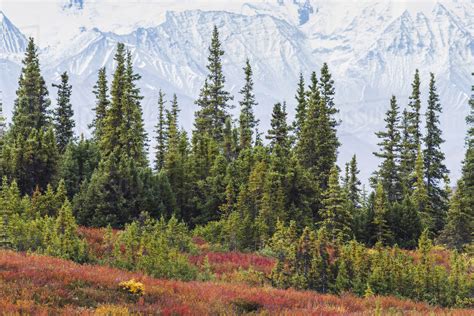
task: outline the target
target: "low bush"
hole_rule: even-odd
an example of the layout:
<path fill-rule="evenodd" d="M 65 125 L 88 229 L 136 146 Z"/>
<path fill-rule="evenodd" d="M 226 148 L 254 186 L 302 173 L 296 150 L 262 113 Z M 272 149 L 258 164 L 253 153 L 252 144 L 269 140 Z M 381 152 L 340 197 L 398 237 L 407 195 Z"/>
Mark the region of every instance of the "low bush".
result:
<path fill-rule="evenodd" d="M 178 222 L 174 217 L 167 221 L 163 219 L 157 220 L 151 219 L 144 213 L 139 220 L 126 225 L 125 229 L 115 236 L 108 234 L 104 241 L 113 244 L 110 253 L 104 257 L 104 260 L 111 265 L 120 268 L 130 270 L 142 271 L 154 277 L 170 279 L 193 280 L 197 278 L 198 273 L 198 269 L 189 262 L 188 257 L 185 253 L 194 251 L 194 246 L 192 243 L 189 232 L 184 224 Z"/>

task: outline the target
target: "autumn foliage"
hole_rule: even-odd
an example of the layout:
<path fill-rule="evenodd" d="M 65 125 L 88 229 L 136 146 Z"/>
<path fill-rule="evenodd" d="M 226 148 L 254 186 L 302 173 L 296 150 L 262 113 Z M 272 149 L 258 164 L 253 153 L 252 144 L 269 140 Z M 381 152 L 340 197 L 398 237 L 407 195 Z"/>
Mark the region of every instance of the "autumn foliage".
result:
<path fill-rule="evenodd" d="M 0 251 L 0 310 L 7 314 L 16 313 L 42 315 L 54 314 L 81 315 L 98 315 L 135 313 L 173 315 L 238 314 L 250 309 L 257 313 L 288 315 L 332 315 L 394 313 L 410 315 L 446 314 L 455 315 L 468 315 L 473 311 L 465 310 L 450 310 L 398 299 L 391 297 L 372 297 L 364 299 L 347 295 L 343 296 L 323 295 L 308 291 L 279 290 L 268 287 L 253 287 L 242 284 L 227 284 L 208 282 L 186 282 L 155 279 L 139 273 L 126 272 L 118 269 L 92 265 L 80 265 L 66 260 L 37 255 L 33 255 L 8 251 Z M 146 290 L 139 298 L 122 290 L 118 284 L 132 279 L 142 284 Z"/>

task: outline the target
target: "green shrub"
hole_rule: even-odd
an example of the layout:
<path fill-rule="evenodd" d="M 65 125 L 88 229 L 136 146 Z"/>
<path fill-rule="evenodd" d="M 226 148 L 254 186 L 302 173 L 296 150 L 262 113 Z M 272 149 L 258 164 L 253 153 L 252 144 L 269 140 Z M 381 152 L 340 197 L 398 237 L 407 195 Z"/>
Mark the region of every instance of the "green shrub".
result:
<path fill-rule="evenodd" d="M 192 280 L 196 279 L 198 272 L 197 268 L 190 264 L 188 259 L 184 252 L 190 252 L 194 250 L 194 246 L 191 241 L 190 233 L 185 225 L 179 222 L 173 217 L 168 221 L 163 220 L 165 219 L 155 220 L 150 218 L 145 214 L 138 220 L 126 225 L 125 229 L 117 236 L 111 256 L 112 257 L 105 259 L 112 265 L 121 268 L 131 270 L 140 270 L 154 277 L 171 279 Z"/>

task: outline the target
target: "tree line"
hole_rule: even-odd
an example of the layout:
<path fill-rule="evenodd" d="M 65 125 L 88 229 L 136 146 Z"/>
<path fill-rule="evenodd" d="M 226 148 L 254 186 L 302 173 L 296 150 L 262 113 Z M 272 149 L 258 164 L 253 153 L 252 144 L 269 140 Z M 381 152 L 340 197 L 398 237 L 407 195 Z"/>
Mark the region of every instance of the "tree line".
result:
<path fill-rule="evenodd" d="M 238 96 L 240 115 L 234 119 L 229 112 L 234 98 L 225 88 L 225 77 L 222 70 L 222 49 L 218 31 L 214 28 L 210 45 L 207 69 L 208 73 L 196 103 L 198 108 L 191 134 L 179 127 L 179 104 L 175 94 L 167 106 L 166 96 L 160 91 L 157 104 L 158 122 L 153 136 L 156 141 L 153 169 L 147 158 L 147 144 L 149 137 L 144 128 L 141 103 L 143 98 L 136 84 L 140 77 L 133 68 L 131 53 L 119 42 L 114 58 L 116 65 L 109 85 L 105 68 L 100 69 L 93 92 L 96 98 L 95 117 L 91 124 L 92 138 L 75 137 L 71 99 L 72 89 L 66 71 L 60 76 L 60 83 L 52 85 L 57 89 L 57 107 L 51 111 L 47 86 L 41 74 L 37 49 L 32 38 L 28 44 L 19 81 L 11 125 L 7 127 L 2 117 L 0 172 L 10 182 L 15 181 L 22 194 L 31 195 L 63 182 L 75 216 L 81 225 L 122 227 L 146 210 L 154 218 L 174 216 L 192 227 L 198 227 L 210 238 L 219 239 L 233 249 L 257 250 L 265 246 L 275 231 L 277 221 L 295 221 L 299 232 L 308 227 L 314 230 L 326 228 L 331 240 L 347 241 L 354 239 L 371 246 L 377 242 L 409 248 L 414 248 L 423 230 L 428 229 L 430 237 L 459 250 L 472 241 L 473 221 L 472 185 L 473 103 L 470 99 L 471 112 L 468 118 L 469 130 L 466 140 L 466 157 L 463 163 L 463 174 L 452 193 L 441 147 L 443 141 L 439 118 L 442 109 L 436 89 L 435 77 L 431 73 L 426 114 L 421 113 L 420 72 L 415 72 L 409 104 L 401 111 L 395 96 L 391 98 L 385 121 L 385 129 L 376 133 L 379 140 L 379 151 L 374 153 L 381 161 L 371 180 L 372 192 L 368 193 L 360 184 L 356 155 L 348 162 L 342 172 L 336 163 L 340 143 L 337 136 L 338 121 L 334 82 L 327 64 L 323 64 L 320 73 L 312 71 L 308 86 L 302 73 L 296 91 L 296 114 L 293 122 L 289 122 L 285 103 L 275 103 L 271 117 L 271 127 L 263 137 L 254 112 L 259 105 L 255 97 L 252 68 L 248 60 L 243 69 L 245 82 Z"/>
<path fill-rule="evenodd" d="M 401 110 L 395 95 L 391 98 L 385 118 L 385 128 L 377 133 L 379 150 L 373 154 L 381 161 L 371 180 L 370 193 L 361 185 L 356 155 L 341 169 L 336 164 L 340 143 L 336 133 L 339 124 L 334 81 L 326 63 L 306 79 L 301 73 L 295 94 L 296 116 L 290 123 L 284 101 L 273 106 L 269 131 L 261 133 L 255 111 L 259 105 L 255 97 L 252 67 L 248 59 L 243 68 L 244 84 L 237 97 L 240 113 L 235 119 L 230 113 L 234 97 L 226 90 L 222 64 L 223 52 L 218 30 L 214 28 L 210 44 L 206 78 L 197 99 L 194 124 L 190 134 L 179 125 L 180 106 L 176 94 L 169 99 L 160 91 L 157 102 L 158 118 L 153 135 L 147 135 L 144 126 L 141 103 L 143 98 L 137 84 L 141 76 L 134 71 L 131 53 L 122 42 L 116 46 L 114 71 L 109 82 L 105 67 L 100 69 L 93 90 L 95 96 L 94 119 L 90 125 L 92 138 L 76 137 L 71 99 L 72 89 L 67 72 L 61 74 L 59 83 L 52 86 L 57 90 L 57 106 L 51 110 L 48 88 L 41 74 L 37 48 L 33 39 L 29 40 L 18 85 L 11 126 L 6 126 L 3 114 L 0 119 L 0 173 L 3 178 L 1 196 L 0 247 L 12 247 L 19 250 L 35 250 L 81 262 L 88 260 L 85 242 L 76 234 L 77 226 L 126 228 L 120 240 L 131 248 L 128 255 L 117 253 L 109 255 L 114 265 L 133 270 L 137 265 L 154 272 L 163 263 L 179 260 L 187 279 L 196 274 L 184 262 L 178 253 L 185 250 L 173 244 L 167 246 L 156 240 L 169 240 L 169 236 L 157 232 L 178 221 L 193 229 L 193 233 L 229 250 L 258 251 L 269 250 L 278 260 L 272 278 L 274 285 L 340 292 L 350 289 L 360 295 L 372 291 L 379 294 L 394 294 L 422 299 L 424 294 L 447 306 L 456 301 L 451 294 L 426 294 L 435 288 L 415 294 L 401 291 L 399 283 L 378 283 L 370 278 L 393 278 L 389 274 L 370 276 L 396 248 L 425 249 L 431 240 L 459 251 L 471 251 L 474 222 L 474 98 L 469 100 L 468 131 L 461 179 L 451 188 L 441 146 L 443 140 L 439 117 L 442 111 L 434 75 L 430 75 L 427 110 L 421 114 L 421 80 L 418 70 L 414 75 L 409 103 Z M 367 269 L 354 266 L 349 254 L 355 252 L 369 253 L 374 245 L 380 260 L 363 263 Z M 157 257 L 147 256 L 140 262 L 134 260 L 135 252 L 148 247 Z M 148 142 L 151 137 L 155 138 L 153 163 L 147 160 Z M 400 282 L 418 282 L 418 268 L 413 266 L 413 274 Z M 413 265 L 403 256 L 387 265 Z M 336 261 L 328 259 L 326 252 L 331 247 L 339 254 Z M 179 271 L 164 270 L 162 275 L 180 275 Z M 362 270 L 359 281 L 353 278 L 358 268 Z M 143 212 L 147 213 L 147 228 L 143 228 Z M 178 235 L 187 240 L 186 233 L 180 227 Z"/>

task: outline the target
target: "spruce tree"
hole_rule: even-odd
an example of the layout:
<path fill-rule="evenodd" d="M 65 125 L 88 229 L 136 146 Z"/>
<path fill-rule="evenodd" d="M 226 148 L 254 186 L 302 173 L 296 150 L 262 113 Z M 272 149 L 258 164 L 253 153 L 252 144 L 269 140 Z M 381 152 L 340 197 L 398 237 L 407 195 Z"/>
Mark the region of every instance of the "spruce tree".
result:
<path fill-rule="evenodd" d="M 254 109 L 257 105 L 257 104 L 253 90 L 254 85 L 252 75 L 252 69 L 250 65 L 248 58 L 246 61 L 246 66 L 244 67 L 245 79 L 245 83 L 244 87 L 239 91 L 242 96 L 242 101 L 240 101 L 241 113 L 240 111 L 239 124 L 240 148 L 242 150 L 252 147 L 252 142 L 254 130 L 257 127 L 258 121 L 255 117 L 254 113 Z"/>
<path fill-rule="evenodd" d="M 414 183 L 414 189 L 411 196 L 412 203 L 422 222 L 424 228 L 431 227 L 431 213 L 429 210 L 430 205 L 425 183 L 424 180 L 424 164 L 423 155 L 420 147 L 419 147 L 415 166 Z"/>
<path fill-rule="evenodd" d="M 228 162 L 229 162 L 235 159 L 238 153 L 238 134 L 236 138 L 236 128 L 234 128 L 231 117 L 229 115 L 226 119 L 223 134 L 223 144 L 222 144 L 224 155 Z"/>
<path fill-rule="evenodd" d="M 348 241 L 353 235 L 351 230 L 352 222 L 352 218 L 347 201 L 347 197 L 342 188 L 340 187 L 339 180 L 338 168 L 334 165 L 331 171 L 329 179 L 329 185 L 327 190 L 324 194 L 322 217 L 321 227 L 322 227 L 327 231 L 329 238 L 333 241 Z"/>
<path fill-rule="evenodd" d="M 273 108 L 271 122 L 271 128 L 268 132 L 266 137 L 270 142 L 269 144 L 271 153 L 275 155 L 280 159 L 284 159 L 288 157 L 290 149 L 289 132 L 289 127 L 287 123 L 287 115 L 286 108 L 285 104 L 276 103 Z M 287 166 L 279 166 L 283 168 Z"/>
<path fill-rule="evenodd" d="M 401 247 L 412 249 L 414 248 L 422 230 L 421 217 L 410 197 L 406 196 L 401 202 L 395 202 L 394 204 L 390 205 L 387 218 L 390 229 L 393 235 L 393 243 Z"/>
<path fill-rule="evenodd" d="M 395 96 L 392 96 L 390 103 L 390 108 L 386 113 L 385 123 L 386 121 L 385 131 L 376 132 L 376 136 L 381 140 L 378 144 L 380 148 L 379 152 L 374 152 L 375 156 L 382 159 L 379 169 L 376 173 L 376 179 L 381 181 L 388 198 L 389 203 L 390 202 L 400 201 L 402 197 L 402 187 L 398 163 L 400 154 L 400 136 L 398 128 L 399 120 L 399 115 L 397 101 Z"/>
<path fill-rule="evenodd" d="M 417 68 L 412 85 L 412 93 L 410 97 L 409 107 L 410 111 L 408 112 L 409 124 L 408 131 L 411 136 L 410 148 L 412 152 L 412 160 L 414 161 L 416 158 L 416 153 L 418 148 L 421 144 L 422 139 L 421 130 L 421 112 L 420 114 L 421 106 L 421 100 L 420 81 L 419 72 Z"/>
<path fill-rule="evenodd" d="M 167 129 L 166 130 L 166 134 L 168 138 L 168 150 L 171 145 L 170 144 L 171 139 L 172 137 L 174 141 L 179 141 L 179 128 L 178 124 L 179 122 L 178 118 L 180 110 L 179 107 L 177 96 L 175 93 L 171 102 L 171 109 L 167 110 L 166 119 L 166 125 Z"/>
<path fill-rule="evenodd" d="M 205 120 L 212 138 L 218 143 L 223 142 L 223 133 L 226 117 L 229 115 L 227 111 L 231 106 L 227 103 L 233 98 L 228 92 L 224 90 L 225 78 L 222 69 L 222 57 L 225 53 L 222 49 L 218 30 L 215 25 L 212 34 L 211 43 L 209 49 L 208 63 L 207 68 L 209 72 L 205 83 L 201 91 L 201 97 L 196 103 L 201 108 L 197 115 L 200 116 Z"/>
<path fill-rule="evenodd" d="M 466 142 L 466 151 L 465 158 L 463 162 L 462 174 L 461 178 L 458 182 L 453 197 L 451 198 L 449 210 L 447 214 L 446 224 L 440 236 L 439 241 L 453 248 L 460 250 L 473 242 L 474 220 L 474 86 L 473 84 L 471 97 L 469 101 L 470 110 L 466 120 L 468 127 Z"/>
<path fill-rule="evenodd" d="M 56 219 L 54 225 L 46 238 L 47 245 L 45 251 L 46 254 L 59 257 L 64 259 L 73 260 L 79 262 L 83 262 L 87 259 L 86 244 L 79 236 L 77 230 L 78 226 L 73 215 L 70 202 L 67 199 L 60 208 Z"/>
<path fill-rule="evenodd" d="M 89 126 L 93 131 L 94 138 L 99 141 L 101 139 L 103 132 L 104 121 L 106 117 L 108 109 L 110 105 L 107 82 L 106 68 L 104 67 L 99 69 L 98 74 L 98 79 L 94 87 L 93 93 L 94 93 L 96 101 L 95 108 L 94 107 L 95 116 L 93 121 Z"/>
<path fill-rule="evenodd" d="M 199 195 L 202 199 L 203 193 L 202 191 L 207 189 L 202 187 L 205 183 L 200 181 L 205 181 L 210 174 L 210 170 L 224 144 L 224 130 L 227 118 L 229 117 L 228 109 L 230 109 L 229 101 L 232 100 L 232 96 L 224 89 L 225 79 L 222 69 L 222 57 L 224 53 L 221 46 L 218 29 L 214 25 L 209 52 L 207 70 L 208 68 L 208 74 L 200 93 L 199 97 L 195 102 L 199 108 L 195 115 L 194 128 L 192 138 L 192 148 L 191 167 L 192 171 L 191 175 L 194 186 L 193 194 L 197 200 Z M 205 205 L 204 201 L 194 203 Z M 227 144 L 230 140 L 227 136 Z"/>
<path fill-rule="evenodd" d="M 122 97 L 121 108 L 123 115 L 121 125 L 119 129 L 121 146 L 130 158 L 138 162 L 137 165 L 143 167 L 148 165 L 148 161 L 146 156 L 147 136 L 144 126 L 141 102 L 144 96 L 141 96 L 140 89 L 136 86 L 136 82 L 141 79 L 140 75 L 134 72 L 131 52 L 127 50 L 126 57 L 126 66 L 125 81 L 126 79 L 125 93 Z"/>
<path fill-rule="evenodd" d="M 450 202 L 450 206 L 447 215 L 446 224 L 441 233 L 438 239 L 439 242 L 447 245 L 448 247 L 456 249 L 459 251 L 463 250 L 464 246 L 473 242 L 474 222 L 474 216 L 473 205 L 468 203 L 470 198 L 472 202 L 472 197 L 466 196 L 466 190 L 464 182 L 463 180 L 458 181 L 456 190 Z"/>
<path fill-rule="evenodd" d="M 147 162 L 145 148 L 147 137 L 145 132 L 140 101 L 143 97 L 140 94 L 140 90 L 136 85 L 136 81 L 140 79 L 140 75 L 136 74 L 133 69 L 132 57 L 130 52 L 126 51 L 123 43 L 118 43 L 116 53 L 114 58 L 117 65 L 113 77 L 111 92 L 111 102 L 103 123 L 103 135 L 100 140 L 99 145 L 101 156 L 104 159 L 114 151 L 117 150 L 122 154 L 126 154 L 129 158 L 134 159 L 140 166 L 146 166 Z"/>
<path fill-rule="evenodd" d="M 63 153 L 67 145 L 74 140 L 74 131 L 75 123 L 73 119 L 74 114 L 70 100 L 72 91 L 72 87 L 69 83 L 69 77 L 67 72 L 61 74 L 61 84 L 53 84 L 53 88 L 54 87 L 58 89 L 57 94 L 57 107 L 54 112 L 54 122 L 56 137 L 58 145 L 58 149 L 60 153 Z"/>
<path fill-rule="evenodd" d="M 374 228 L 374 234 L 372 237 L 372 242 L 379 242 L 383 244 L 388 244 L 392 238 L 392 234 L 389 227 L 387 222 L 387 218 L 388 206 L 387 199 L 382 182 L 378 181 L 375 192 L 374 203 L 373 207 L 374 211 L 374 215 L 372 224 Z"/>
<path fill-rule="evenodd" d="M 304 78 L 302 73 L 300 73 L 300 76 L 297 91 L 295 98 L 297 102 L 296 109 L 295 120 L 293 123 L 293 128 L 296 138 L 298 138 L 302 129 L 304 125 L 307 107 L 307 93 L 305 89 L 305 83 Z"/>
<path fill-rule="evenodd" d="M 403 193 L 405 197 L 410 195 L 412 190 L 413 180 L 413 175 L 415 166 L 413 162 L 411 143 L 412 136 L 410 132 L 409 112 L 404 108 L 402 115 L 400 127 L 400 177 L 402 184 L 403 189 Z"/>
<path fill-rule="evenodd" d="M 310 79 L 310 83 L 306 92 L 307 94 L 307 103 L 311 102 L 315 104 L 319 104 L 321 100 L 320 88 L 319 85 L 316 72 L 314 70 L 311 74 Z"/>
<path fill-rule="evenodd" d="M 444 163 L 445 156 L 440 147 L 444 141 L 442 138 L 442 132 L 439 126 L 439 116 L 442 111 L 442 109 L 436 89 L 434 74 L 430 73 L 430 78 L 428 102 L 428 106 L 426 114 L 426 131 L 424 139 L 425 147 L 423 152 L 425 172 L 426 186 L 430 204 L 429 207 L 431 214 L 433 225 L 429 230 L 433 233 L 438 233 L 443 227 L 445 223 L 447 208 L 448 196 L 447 192 L 441 183 L 449 172 Z"/>
<path fill-rule="evenodd" d="M 84 182 L 81 186 L 80 192 L 75 196 L 73 206 L 81 224 L 100 226 L 110 224 L 115 227 L 119 227 L 138 215 L 141 211 L 154 210 L 156 206 L 160 204 L 159 197 L 153 193 L 157 186 L 156 179 L 152 176 L 145 153 L 146 135 L 144 128 L 142 115 L 140 90 L 136 87 L 136 82 L 141 77 L 133 71 L 131 52 L 126 52 L 123 44 L 119 43 L 115 57 L 116 67 L 113 77 L 111 93 L 111 102 L 103 122 L 102 135 L 99 142 L 100 163 L 88 181 Z"/>
<path fill-rule="evenodd" d="M 0 211 L 0 249 L 8 249 L 12 248 L 12 241 L 10 235 L 10 231 L 9 227 L 10 223 L 9 224 L 11 212 L 3 206 L 2 207 Z"/>
<path fill-rule="evenodd" d="M 48 97 L 48 91 L 44 80 L 41 74 L 37 48 L 32 37 L 30 38 L 27 47 L 24 58 L 22 62 L 23 66 L 19 81 L 19 85 L 16 93 L 17 95 L 14 106 L 11 131 L 14 138 L 22 135 L 24 139 L 33 128 L 39 130 L 47 128 L 51 125 L 51 120 L 49 114 L 50 101 Z"/>
<path fill-rule="evenodd" d="M 58 151 L 49 113 L 50 102 L 45 82 L 40 71 L 37 49 L 32 38 L 30 38 L 23 62 L 23 67 L 20 76 L 14 108 L 11 128 L 6 136 L 2 151 L 2 170 L 11 179 L 17 179 L 19 187 L 23 193 L 31 194 L 38 184 L 44 190 L 47 184 L 54 180 L 57 169 Z"/>
<path fill-rule="evenodd" d="M 340 144 L 336 134 L 336 130 L 331 126 L 333 125 L 330 114 L 331 109 L 328 108 L 324 100 L 322 99 L 319 105 L 319 117 L 315 128 L 316 142 L 315 150 L 318 157 L 316 165 L 316 171 L 315 175 L 317 176 L 319 184 L 323 190 L 327 189 L 329 180 L 330 170 L 337 160 L 338 148 Z M 310 128 L 309 123 L 307 121 L 306 131 Z"/>
<path fill-rule="evenodd" d="M 156 139 L 156 144 L 155 151 L 156 149 L 155 160 L 155 170 L 160 171 L 164 167 L 166 150 L 167 150 L 167 135 L 166 126 L 167 124 L 165 118 L 164 98 L 164 94 L 160 89 L 158 99 L 158 119 L 157 123 L 155 127 Z"/>
<path fill-rule="evenodd" d="M 356 155 L 354 155 L 348 165 L 349 166 L 348 173 L 347 182 L 347 186 L 348 198 L 354 208 L 361 208 L 361 182 L 358 177 L 358 175 L 360 172 L 357 165 L 357 160 Z"/>
<path fill-rule="evenodd" d="M 412 177 L 415 171 L 415 165 L 416 163 L 418 146 L 420 146 L 422 141 L 421 126 L 421 102 L 420 79 L 418 68 L 415 73 L 412 85 L 412 92 L 409 98 L 408 108 L 403 111 L 401 130 L 401 142 L 400 165 L 400 173 L 403 184 L 404 193 L 407 194 L 411 191 L 415 180 Z"/>
<path fill-rule="evenodd" d="M 111 102 L 106 113 L 106 115 L 103 120 L 102 133 L 99 144 L 100 152 L 102 157 L 106 157 L 111 154 L 114 149 L 120 145 L 118 129 L 119 129 L 123 118 L 122 105 L 122 100 L 124 93 L 126 83 L 127 85 L 126 78 L 125 51 L 125 47 L 123 43 L 118 43 L 116 52 L 114 58 L 116 65 L 115 71 L 113 75 L 111 94 Z"/>
<path fill-rule="evenodd" d="M 257 220 L 261 235 L 264 241 L 273 234 L 277 220 L 283 221 L 287 220 L 286 205 L 287 207 L 286 182 L 286 177 L 288 169 L 290 151 L 289 128 L 287 121 L 286 107 L 280 103 L 276 103 L 273 108 L 271 123 L 271 128 L 268 132 L 266 137 L 269 139 L 270 155 L 268 172 L 266 174 L 260 209 Z"/>
<path fill-rule="evenodd" d="M 164 169 L 170 185 L 175 193 L 176 203 L 177 210 L 181 213 L 176 214 L 176 218 L 189 220 L 185 211 L 188 206 L 188 197 L 190 193 L 187 189 L 190 184 L 188 180 L 189 176 L 188 172 L 189 154 L 188 142 L 186 132 L 178 130 L 178 115 L 180 111 L 177 96 L 174 95 L 171 105 L 171 109 L 167 115 L 167 128 L 168 144 L 164 159 Z"/>
<path fill-rule="evenodd" d="M 334 129 L 332 128 L 327 106 L 325 105 L 324 100 L 320 100 L 317 91 L 310 95 L 308 102 L 308 108 L 306 113 L 306 117 L 304 125 L 300 135 L 296 150 L 302 166 L 308 169 L 317 185 L 323 190 L 327 189 L 330 170 L 336 161 L 337 157 L 337 150 L 339 143 Z"/>
<path fill-rule="evenodd" d="M 331 124 L 330 124 L 333 129 L 337 128 L 338 122 L 333 116 L 339 112 L 335 105 L 334 99 L 335 93 L 334 81 L 328 67 L 327 63 L 323 63 L 321 70 L 320 82 L 319 80 L 321 98 L 323 99 L 327 108 L 328 115 L 330 119 Z"/>
<path fill-rule="evenodd" d="M 331 168 L 335 164 L 337 157 L 337 150 L 339 143 L 335 131 L 331 126 L 331 122 L 327 107 L 324 100 L 320 97 L 319 90 L 315 73 L 311 75 L 311 83 L 308 93 L 307 106 L 304 123 L 297 142 L 295 151 L 299 162 L 302 167 L 307 170 L 308 176 L 311 183 L 311 192 L 307 192 L 313 214 L 313 220 L 319 220 L 319 212 L 322 207 L 322 198 L 321 194 L 328 188 L 329 177 Z"/>
<path fill-rule="evenodd" d="M 321 77 L 319 83 L 315 72 L 311 73 L 310 84 L 308 90 L 307 105 L 305 119 L 299 139 L 300 144 L 299 155 L 303 166 L 310 169 L 314 177 L 322 191 L 327 190 L 330 171 L 337 158 L 337 150 L 340 145 L 336 131 L 337 122 L 333 116 L 339 111 L 335 108 L 334 97 L 334 82 L 328 68 L 326 62 L 321 69 Z"/>
<path fill-rule="evenodd" d="M 78 193 L 82 183 L 86 180 L 90 180 L 93 172 L 99 164 L 99 155 L 96 142 L 91 139 L 85 139 L 82 134 L 79 141 L 68 144 L 59 164 L 59 177 L 64 179 L 70 200 L 77 193 Z"/>

